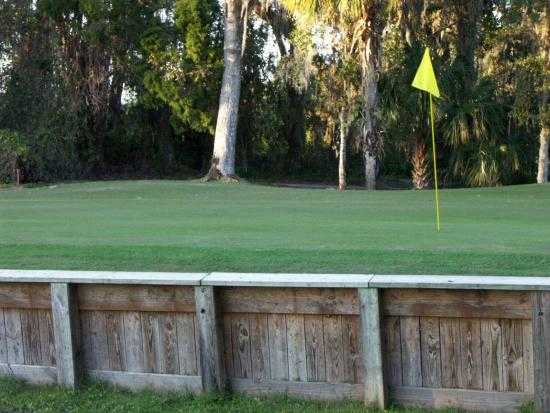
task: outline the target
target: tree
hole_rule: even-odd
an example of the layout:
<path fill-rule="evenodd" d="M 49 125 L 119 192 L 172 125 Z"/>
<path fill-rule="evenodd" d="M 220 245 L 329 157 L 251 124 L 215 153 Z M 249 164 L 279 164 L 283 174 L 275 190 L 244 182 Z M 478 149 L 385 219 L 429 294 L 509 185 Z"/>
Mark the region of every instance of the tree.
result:
<path fill-rule="evenodd" d="M 540 108 L 540 141 L 538 161 L 537 183 L 548 183 L 549 161 L 550 131 L 550 5 L 546 0 L 540 30 L 540 44 L 541 56 L 543 63 L 543 77 L 542 94 Z"/>
<path fill-rule="evenodd" d="M 363 106 L 361 116 L 361 134 L 364 163 L 365 185 L 368 190 L 375 190 L 377 163 L 382 147 L 382 139 L 378 124 L 378 111 L 379 107 L 378 80 L 380 72 L 381 52 L 381 44 L 384 3 L 382 0 L 370 0 L 366 1 L 354 0 L 343 2 L 336 0 L 283 0 L 283 4 L 291 11 L 308 16 L 314 19 L 319 19 L 329 25 L 352 34 L 351 47 L 357 50 L 357 56 L 361 62 Z"/>
<path fill-rule="evenodd" d="M 219 103 L 218 113 L 215 132 L 213 154 L 210 169 L 204 180 L 216 180 L 220 179 L 237 180 L 235 173 L 235 159 L 237 132 L 237 127 L 241 85 L 241 66 L 243 39 L 243 18 L 242 13 L 243 9 L 241 0 L 225 0 L 224 5 L 224 68 Z"/>

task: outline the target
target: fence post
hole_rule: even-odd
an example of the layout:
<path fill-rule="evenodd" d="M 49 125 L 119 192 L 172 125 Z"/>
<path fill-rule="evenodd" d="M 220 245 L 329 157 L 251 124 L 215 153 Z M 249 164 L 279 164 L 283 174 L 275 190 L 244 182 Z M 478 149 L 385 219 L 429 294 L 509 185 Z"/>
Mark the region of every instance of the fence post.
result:
<path fill-rule="evenodd" d="M 550 412 L 550 292 L 536 292 L 534 296 L 533 331 L 533 339 L 534 383 L 534 394 L 535 408 L 537 412 Z"/>
<path fill-rule="evenodd" d="M 58 384 L 65 387 L 74 388 L 78 387 L 79 381 L 79 373 L 77 364 L 78 320 L 78 313 L 75 294 L 74 287 L 66 283 L 51 283 L 51 304 L 56 355 L 56 364 Z"/>
<path fill-rule="evenodd" d="M 219 315 L 215 299 L 215 291 L 213 286 L 197 286 L 195 290 L 196 311 L 198 320 L 201 368 L 201 373 L 203 390 L 207 392 L 222 392 L 226 390 L 226 381 L 223 357 L 223 334 Z"/>
<path fill-rule="evenodd" d="M 377 407 L 384 410 L 387 402 L 386 397 L 386 390 L 384 381 L 382 351 L 381 324 L 380 298 L 379 289 L 375 288 L 362 288 L 358 290 L 360 303 L 361 331 L 361 337 L 365 383 L 364 396 L 365 404 Z"/>

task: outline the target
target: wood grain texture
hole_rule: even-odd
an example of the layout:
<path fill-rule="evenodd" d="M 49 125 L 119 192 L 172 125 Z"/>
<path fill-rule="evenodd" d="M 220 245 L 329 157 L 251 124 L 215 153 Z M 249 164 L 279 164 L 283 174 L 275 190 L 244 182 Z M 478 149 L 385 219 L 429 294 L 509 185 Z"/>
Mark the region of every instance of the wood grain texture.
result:
<path fill-rule="evenodd" d="M 216 298 L 217 294 L 214 288 L 202 286 L 203 287 L 195 287 L 196 315 L 198 323 L 198 329 L 200 340 L 200 364 L 203 390 L 208 392 L 215 391 L 225 391 L 227 383 L 226 376 L 223 350 L 224 336 L 222 321 Z"/>
<path fill-rule="evenodd" d="M 440 318 L 440 325 L 441 356 L 442 366 L 442 387 L 447 388 L 460 388 L 462 385 L 461 346 L 461 341 L 460 320 L 456 318 Z"/>
<path fill-rule="evenodd" d="M 482 319 L 481 324 L 482 364 L 483 384 L 483 389 L 487 391 L 503 391 L 503 363 L 502 330 L 500 320 L 496 319 Z"/>
<path fill-rule="evenodd" d="M 523 326 L 523 357 L 524 379 L 524 391 L 528 393 L 534 393 L 534 371 L 533 348 L 533 320 L 525 320 L 522 322 Z"/>
<path fill-rule="evenodd" d="M 41 365 L 48 366 L 56 366 L 56 348 L 54 336 L 54 330 L 51 311 L 43 310 L 39 310 L 40 341 L 41 351 Z"/>
<path fill-rule="evenodd" d="M 459 387 L 467 389 L 482 390 L 482 366 L 481 343 L 481 332 L 480 321 L 476 319 L 460 319 L 461 349 L 461 357 L 462 381 Z"/>
<path fill-rule="evenodd" d="M 330 383 L 341 383 L 345 381 L 344 370 L 344 363 L 342 351 L 343 345 L 342 322 L 341 316 L 337 315 L 325 315 L 323 318 L 323 324 L 326 364 L 326 381 Z"/>
<path fill-rule="evenodd" d="M 104 312 L 96 311 L 91 311 L 88 318 L 89 324 L 89 330 L 90 338 L 89 336 L 91 351 L 91 356 L 93 359 L 93 365 L 95 369 L 102 370 L 109 370 L 109 348 L 107 339 L 106 318 Z"/>
<path fill-rule="evenodd" d="M 39 314 L 34 310 L 26 309 L 21 311 L 21 328 L 23 340 L 24 352 L 24 365 L 41 365 L 41 357 L 42 353 L 40 339 Z"/>
<path fill-rule="evenodd" d="M 196 353 L 195 324 L 195 316 L 191 313 L 178 313 L 176 316 L 177 336 L 177 340 L 179 355 L 179 368 L 180 374 L 193 376 L 198 375 L 198 370 Z"/>
<path fill-rule="evenodd" d="M 356 316 L 342 316 L 343 345 L 344 369 L 344 382 L 349 383 L 364 383 L 365 369 L 363 363 L 363 358 L 364 352 L 361 343 L 361 327 L 360 318 Z"/>
<path fill-rule="evenodd" d="M 142 313 L 142 335 L 145 366 L 145 372 L 156 373 L 161 373 L 160 358 L 160 353 L 161 349 L 158 319 L 158 313 L 146 312 L 148 313 Z"/>
<path fill-rule="evenodd" d="M 114 371 L 123 371 L 127 370 L 125 343 L 124 314 L 119 311 L 105 311 L 106 329 L 108 352 L 108 358 L 109 370 Z"/>
<path fill-rule="evenodd" d="M 441 350 L 440 339 L 439 318 L 433 317 L 420 317 L 421 343 L 422 369 L 422 383 L 423 387 L 436 388 L 440 388 L 442 384 L 441 375 Z"/>
<path fill-rule="evenodd" d="M 73 286 L 62 283 L 53 283 L 51 286 L 51 300 L 53 328 L 55 341 L 57 374 L 58 385 L 74 389 L 79 386 L 81 371 L 78 365 L 79 341 L 79 337 L 81 333 L 79 329 L 80 325 L 75 290 Z"/>
<path fill-rule="evenodd" d="M 255 382 L 259 382 L 267 380 L 271 377 L 269 354 L 269 341 L 268 318 L 266 314 L 252 314 L 250 317 L 250 334 L 251 354 L 253 378 Z"/>
<path fill-rule="evenodd" d="M 220 290 L 220 302 L 224 313 L 266 313 L 289 314 L 336 314 L 359 315 L 359 307 L 356 290 L 352 289 L 322 288 L 271 288 L 249 287 L 225 287 Z"/>
<path fill-rule="evenodd" d="M 403 385 L 407 386 L 420 387 L 422 386 L 422 374 L 420 336 L 420 328 L 419 317 L 401 317 L 401 342 L 402 364 Z"/>
<path fill-rule="evenodd" d="M 401 336 L 400 317 L 391 317 L 384 317 L 383 324 L 384 344 L 385 366 L 384 364 L 386 382 L 390 386 L 402 386 L 402 367 L 401 344 Z"/>
<path fill-rule="evenodd" d="M 0 283 L 0 308 L 23 309 L 43 309 L 48 310 L 51 308 L 50 297 L 50 288 L 48 284 L 30 283 Z"/>
<path fill-rule="evenodd" d="M 517 291 L 498 291 L 446 290 L 430 289 L 426 290 L 420 289 L 386 289 L 383 294 L 383 310 L 385 316 L 421 316 L 444 317 L 483 318 L 499 318 L 505 316 L 509 318 L 532 319 L 532 293 Z"/>
<path fill-rule="evenodd" d="M 232 317 L 232 323 L 231 330 L 233 354 L 233 370 L 234 377 L 245 378 L 252 378 L 252 364 L 250 338 L 250 324 L 247 315 L 240 314 Z"/>
<path fill-rule="evenodd" d="M 446 409 L 450 408 L 463 409 L 467 411 L 499 412 L 518 412 L 520 407 L 532 399 L 532 394 L 525 393 L 503 392 L 493 392 L 459 389 L 436 389 L 412 387 L 398 387 L 390 389 L 390 397 L 393 402 L 399 405 L 432 409 Z"/>
<path fill-rule="evenodd" d="M 25 363 L 23 339 L 20 310 L 14 309 L 4 309 L 4 317 L 6 333 L 6 342 L 8 363 L 23 365 Z"/>
<path fill-rule="evenodd" d="M 504 355 L 503 372 L 503 387 L 505 391 L 521 392 L 524 388 L 523 369 L 523 337 L 522 324 L 521 320 L 501 320 L 503 336 L 503 351 Z"/>
<path fill-rule="evenodd" d="M 305 328 L 303 315 L 292 315 L 290 314 L 286 316 L 287 330 L 288 353 L 289 373 L 289 380 L 294 381 L 307 381 L 306 351 L 305 350 Z"/>
<path fill-rule="evenodd" d="M 227 377 L 234 377 L 233 345 L 232 336 L 232 319 L 234 315 L 229 313 L 222 314 L 223 326 L 223 352 L 224 364 L 225 370 Z"/>
<path fill-rule="evenodd" d="M 309 382 L 322 382 L 326 380 L 326 367 L 325 350 L 323 326 L 323 318 L 319 315 L 304 315 L 305 339 L 307 378 Z"/>
<path fill-rule="evenodd" d="M 378 289 L 360 289 L 359 293 L 361 317 L 360 315 L 361 323 L 362 361 L 363 367 L 366 373 L 364 387 L 364 398 L 365 404 L 384 410 L 386 406 L 387 399 L 383 367 L 381 325 L 381 312 L 380 293 Z"/>
<path fill-rule="evenodd" d="M 258 382 L 248 379 L 243 379 L 233 378 L 230 383 L 232 391 L 253 395 L 267 395 L 282 394 L 290 396 L 308 399 L 325 400 L 358 400 L 362 399 L 364 393 L 363 386 L 359 384 L 337 383 L 332 384 L 321 382 L 298 382 L 273 380 Z"/>
<path fill-rule="evenodd" d="M 289 376 L 288 359 L 288 350 L 286 324 L 286 319 L 284 314 L 269 314 L 268 318 L 270 361 L 270 365 L 271 379 L 276 380 L 288 380 Z"/>
<path fill-rule="evenodd" d="M 135 285 L 106 285 L 84 284 L 78 286 L 78 295 L 79 309 L 84 310 L 123 311 L 177 312 L 194 312 L 195 308 L 194 287 L 182 286 L 157 286 Z"/>
<path fill-rule="evenodd" d="M 123 312 L 124 336 L 125 343 L 124 350 L 125 354 L 126 370 L 130 372 L 142 373 L 146 371 L 142 329 L 141 313 L 136 311 Z"/>

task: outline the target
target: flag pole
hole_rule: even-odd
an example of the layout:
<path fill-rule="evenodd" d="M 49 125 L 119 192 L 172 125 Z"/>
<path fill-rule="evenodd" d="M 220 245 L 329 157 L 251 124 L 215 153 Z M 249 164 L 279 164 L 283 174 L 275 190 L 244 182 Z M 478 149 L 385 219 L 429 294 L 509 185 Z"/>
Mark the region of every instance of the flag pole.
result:
<path fill-rule="evenodd" d="M 434 178 L 435 198 L 436 220 L 436 226 L 438 233 L 440 230 L 440 220 L 439 203 L 438 180 L 437 170 L 436 151 L 435 139 L 434 120 L 434 116 L 432 99 L 432 95 L 433 94 L 429 93 L 430 108 L 431 130 L 432 140 L 433 158 Z"/>

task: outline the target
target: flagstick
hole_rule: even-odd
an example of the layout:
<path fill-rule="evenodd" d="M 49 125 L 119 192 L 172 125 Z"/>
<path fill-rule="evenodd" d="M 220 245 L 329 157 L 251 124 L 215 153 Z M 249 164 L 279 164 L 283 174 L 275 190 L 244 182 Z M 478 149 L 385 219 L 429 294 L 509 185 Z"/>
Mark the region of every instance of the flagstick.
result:
<path fill-rule="evenodd" d="M 436 226 L 438 233 L 440 230 L 440 219 L 439 204 L 438 181 L 436 155 L 435 135 L 434 128 L 434 116 L 432 99 L 432 95 L 433 94 L 429 93 L 430 107 L 431 130 L 432 136 L 433 162 L 434 174 L 435 198 L 436 220 Z"/>

